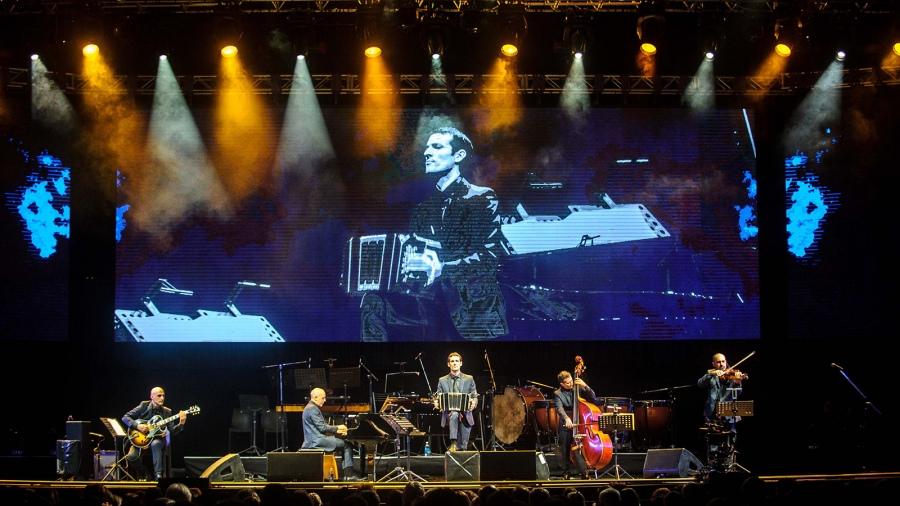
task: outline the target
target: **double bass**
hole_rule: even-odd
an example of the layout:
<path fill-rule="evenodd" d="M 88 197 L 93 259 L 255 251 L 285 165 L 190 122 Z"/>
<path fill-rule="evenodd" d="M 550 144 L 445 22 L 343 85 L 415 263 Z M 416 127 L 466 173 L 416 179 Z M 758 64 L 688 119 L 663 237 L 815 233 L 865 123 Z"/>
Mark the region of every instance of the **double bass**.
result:
<path fill-rule="evenodd" d="M 576 452 L 581 454 L 588 469 L 601 469 L 611 462 L 613 455 L 613 444 L 610 437 L 599 429 L 599 418 L 602 412 L 598 406 L 587 401 L 579 396 L 578 385 L 576 382 L 573 388 L 573 410 L 572 419 L 575 424 L 573 431 L 573 442 L 570 457 L 573 463 L 577 465 Z M 584 361 L 581 356 L 575 356 L 576 364 L 574 369 L 575 379 L 580 378 L 586 368 Z"/>

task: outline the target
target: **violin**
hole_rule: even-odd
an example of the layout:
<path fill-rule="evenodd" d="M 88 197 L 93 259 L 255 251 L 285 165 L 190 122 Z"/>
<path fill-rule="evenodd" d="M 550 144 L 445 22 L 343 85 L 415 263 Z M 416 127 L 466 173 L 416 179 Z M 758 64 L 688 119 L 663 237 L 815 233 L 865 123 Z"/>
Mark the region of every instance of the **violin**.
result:
<path fill-rule="evenodd" d="M 745 374 L 738 370 L 729 368 L 723 371 L 716 369 L 709 369 L 707 373 L 713 376 L 718 376 L 722 380 L 727 381 L 731 381 L 739 383 L 743 380 L 749 379 L 749 375 Z M 717 374 L 717 373 L 721 372 L 721 375 Z"/>

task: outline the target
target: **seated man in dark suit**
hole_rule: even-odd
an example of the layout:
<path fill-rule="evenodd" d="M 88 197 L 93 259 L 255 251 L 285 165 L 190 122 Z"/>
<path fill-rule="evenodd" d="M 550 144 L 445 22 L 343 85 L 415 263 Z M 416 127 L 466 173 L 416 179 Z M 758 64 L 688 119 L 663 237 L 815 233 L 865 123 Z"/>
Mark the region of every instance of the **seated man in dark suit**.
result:
<path fill-rule="evenodd" d="M 145 434 L 150 430 L 146 422 L 158 414 L 162 418 L 168 418 L 172 416 L 172 410 L 164 405 L 165 399 L 165 390 L 161 387 L 153 387 L 150 393 L 150 399 L 142 402 L 123 416 L 122 420 L 128 430 L 136 430 Z M 165 450 L 169 442 L 170 436 L 179 433 L 186 423 L 187 415 L 186 411 L 180 411 L 177 425 L 174 420 L 169 423 L 164 431 L 150 442 L 154 471 L 154 479 L 158 480 L 164 476 L 165 470 Z M 141 450 L 133 445 L 127 455 L 127 460 L 138 468 L 139 473 L 143 474 L 142 464 L 140 462 Z"/>
<path fill-rule="evenodd" d="M 335 435 L 347 435 L 348 429 L 346 425 L 328 425 L 321 410 L 326 400 L 326 392 L 320 388 L 313 388 L 310 393 L 310 400 L 303 410 L 302 420 L 304 439 L 301 449 L 320 449 L 331 452 L 340 450 L 343 452 L 342 469 L 345 478 L 351 477 L 351 470 L 353 466 L 353 452 L 351 447 L 342 439 Z"/>

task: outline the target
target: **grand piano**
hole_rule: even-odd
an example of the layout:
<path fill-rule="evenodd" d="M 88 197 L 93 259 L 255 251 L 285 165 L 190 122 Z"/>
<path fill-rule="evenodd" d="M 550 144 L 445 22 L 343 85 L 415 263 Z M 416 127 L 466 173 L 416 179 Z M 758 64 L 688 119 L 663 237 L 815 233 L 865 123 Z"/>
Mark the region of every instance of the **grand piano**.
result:
<path fill-rule="evenodd" d="M 415 437 L 426 435 L 417 429 L 411 422 L 402 417 L 386 413 L 360 413 L 352 417 L 348 424 L 355 424 L 348 428 L 348 433 L 343 439 L 357 443 L 360 453 L 360 466 L 359 471 L 362 476 L 369 476 L 369 469 L 375 470 L 375 458 L 378 443 L 395 442 L 399 445 L 401 437 Z"/>

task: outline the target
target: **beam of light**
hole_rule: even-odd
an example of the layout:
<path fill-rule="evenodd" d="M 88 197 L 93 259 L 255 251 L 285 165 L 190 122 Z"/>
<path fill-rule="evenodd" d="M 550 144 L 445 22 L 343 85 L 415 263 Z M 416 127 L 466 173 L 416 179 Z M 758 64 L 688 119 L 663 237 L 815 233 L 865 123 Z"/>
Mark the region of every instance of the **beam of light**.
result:
<path fill-rule="evenodd" d="M 814 86 L 793 113 L 785 130 L 784 139 L 784 145 L 793 150 L 807 150 L 817 148 L 823 131 L 831 125 L 840 123 L 841 96 L 839 87 L 842 83 L 843 71 L 843 62 L 833 61 L 820 77 Z"/>
<path fill-rule="evenodd" d="M 481 115 L 476 118 L 476 128 L 483 134 L 489 134 L 515 127 L 521 119 L 522 113 L 521 97 L 519 93 L 515 60 L 497 57 L 489 75 L 485 76 L 484 86 L 480 95 Z"/>
<path fill-rule="evenodd" d="M 83 130 L 86 145 L 97 159 L 103 169 L 112 172 L 119 168 L 129 177 L 138 173 L 143 159 L 144 130 L 141 116 L 133 102 L 128 99 L 124 85 L 116 76 L 100 54 L 83 57 L 83 73 L 86 85 L 84 97 L 85 111 L 88 127 Z"/>
<path fill-rule="evenodd" d="M 394 147 L 399 129 L 400 112 L 397 93 L 388 68 L 383 58 L 365 58 L 362 80 L 360 107 L 357 112 L 357 130 L 359 134 L 359 141 L 356 146 L 359 153 L 364 156 L 371 156 L 387 152 Z"/>
<path fill-rule="evenodd" d="M 312 174 L 322 163 L 334 158 L 335 154 L 324 120 L 309 71 L 305 60 L 297 59 L 295 64 L 292 85 L 288 99 L 277 154 L 277 166 L 282 173 L 297 171 Z"/>
<path fill-rule="evenodd" d="M 655 48 L 653 53 L 647 53 L 642 49 L 637 54 L 637 64 L 643 77 L 653 77 L 656 73 Z"/>
<path fill-rule="evenodd" d="M 756 72 L 756 77 L 768 82 L 767 88 L 774 84 L 779 76 L 783 73 L 786 67 L 788 60 L 778 55 L 773 51 L 760 65 Z M 765 94 L 763 93 L 754 96 L 755 99 L 759 99 Z"/>
<path fill-rule="evenodd" d="M 891 50 L 887 52 L 881 62 L 881 67 L 893 67 L 900 66 L 900 42 L 896 42 L 898 43 L 894 43 Z"/>
<path fill-rule="evenodd" d="M 684 96 L 684 100 L 690 107 L 694 111 L 707 111 L 713 108 L 715 103 L 714 82 L 714 67 L 712 59 L 703 58 L 697 70 L 685 91 Z"/>
<path fill-rule="evenodd" d="M 48 75 L 48 71 L 43 62 L 38 58 L 31 61 L 31 118 L 40 124 L 61 134 L 67 134 L 73 132 L 76 124 L 76 115 L 73 107 L 61 89 Z"/>
<path fill-rule="evenodd" d="M 443 72 L 442 65 L 442 60 L 439 56 L 438 58 L 433 58 L 431 62 L 431 74 L 434 78 L 435 82 L 442 85 L 446 85 L 446 77 Z"/>
<path fill-rule="evenodd" d="M 560 105 L 565 113 L 572 119 L 583 118 L 590 106 L 590 93 L 585 78 L 583 60 L 580 58 L 573 58 L 568 75 L 566 79 L 560 99 Z"/>
<path fill-rule="evenodd" d="M 252 78 L 245 72 L 240 57 L 220 57 L 220 81 L 215 116 L 213 158 L 219 177 L 232 200 L 236 204 L 270 182 L 273 149 L 268 115 L 259 95 L 254 94 Z"/>
<path fill-rule="evenodd" d="M 146 162 L 140 174 L 129 179 L 127 187 L 128 200 L 133 203 L 131 214 L 137 226 L 163 240 L 168 239 L 169 230 L 184 220 L 191 217 L 191 213 L 208 211 L 223 212 L 228 208 L 228 202 L 213 166 L 207 157 L 205 146 L 168 60 L 159 59 L 158 68 L 146 148 Z"/>
<path fill-rule="evenodd" d="M 753 153 L 754 158 L 758 157 L 757 156 L 756 148 L 755 144 L 755 140 L 750 123 L 748 114 L 746 108 L 742 108 L 742 112 L 745 124 Z"/>

